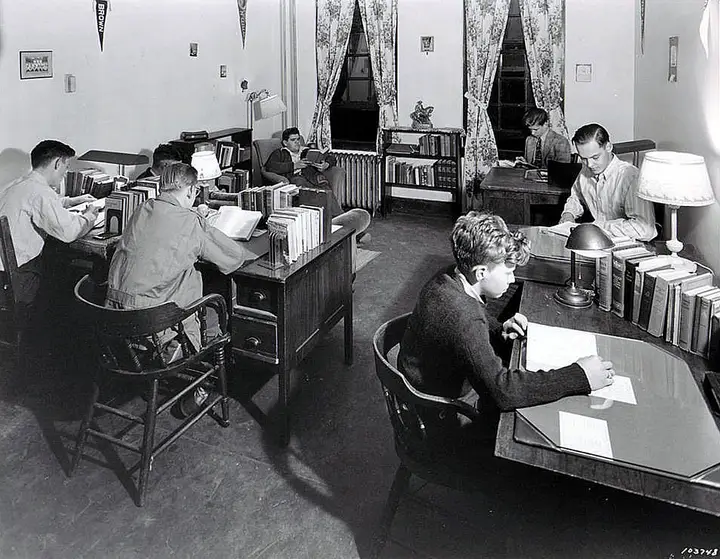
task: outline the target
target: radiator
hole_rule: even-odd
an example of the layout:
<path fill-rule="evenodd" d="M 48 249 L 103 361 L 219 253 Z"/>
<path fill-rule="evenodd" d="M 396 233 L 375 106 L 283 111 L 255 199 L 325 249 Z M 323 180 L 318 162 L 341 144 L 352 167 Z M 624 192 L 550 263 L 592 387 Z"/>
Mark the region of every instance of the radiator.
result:
<path fill-rule="evenodd" d="M 346 170 L 346 181 L 344 191 L 339 193 L 339 202 L 342 206 L 366 209 L 372 213 L 380 206 L 381 174 L 380 176 L 381 159 L 380 155 L 374 152 L 346 150 L 332 150 L 337 159 L 337 166 Z"/>

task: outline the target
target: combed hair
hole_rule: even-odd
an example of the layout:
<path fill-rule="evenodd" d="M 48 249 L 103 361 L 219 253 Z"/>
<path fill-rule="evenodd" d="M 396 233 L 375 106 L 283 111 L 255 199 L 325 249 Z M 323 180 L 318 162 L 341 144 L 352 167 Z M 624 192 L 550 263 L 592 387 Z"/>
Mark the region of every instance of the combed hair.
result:
<path fill-rule="evenodd" d="M 595 140 L 599 147 L 605 146 L 610 140 L 607 130 L 602 126 L 596 123 L 591 123 L 578 128 L 571 141 L 575 144 L 583 145 Z"/>
<path fill-rule="evenodd" d="M 166 144 L 159 144 L 153 152 L 153 166 L 157 168 L 162 166 L 162 163 L 167 161 L 184 162 L 183 154 L 173 145 L 165 143 Z"/>
<path fill-rule="evenodd" d="M 300 135 L 299 129 L 296 127 L 290 127 L 283 130 L 281 138 L 283 142 L 287 141 L 291 135 L 296 135 L 294 134 Z"/>
<path fill-rule="evenodd" d="M 36 169 L 44 167 L 56 158 L 67 159 L 75 156 L 75 150 L 68 145 L 56 140 L 43 140 L 34 147 L 30 155 L 32 168 Z"/>
<path fill-rule="evenodd" d="M 160 178 L 160 192 L 168 192 L 178 190 L 194 185 L 197 181 L 197 170 L 191 166 L 184 163 L 173 163 L 166 166 L 162 171 Z"/>
<path fill-rule="evenodd" d="M 525 127 L 536 126 L 534 125 L 540 126 L 544 125 L 548 120 L 548 116 L 547 112 L 543 109 L 537 108 L 529 108 L 525 113 L 523 117 L 522 122 Z"/>
<path fill-rule="evenodd" d="M 505 263 L 509 266 L 521 266 L 527 263 L 530 255 L 529 241 L 522 232 L 511 233 L 502 218 L 493 214 L 471 211 L 456 220 L 451 236 L 452 249 L 459 271 L 467 275 L 475 266 Z"/>

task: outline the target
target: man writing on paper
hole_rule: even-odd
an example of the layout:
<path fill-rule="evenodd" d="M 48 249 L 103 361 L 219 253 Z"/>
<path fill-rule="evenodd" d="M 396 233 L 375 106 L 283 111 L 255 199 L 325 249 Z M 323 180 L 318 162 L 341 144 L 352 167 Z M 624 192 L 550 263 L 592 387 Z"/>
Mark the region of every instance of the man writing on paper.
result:
<path fill-rule="evenodd" d="M 322 162 L 311 162 L 303 158 L 309 149 L 301 146 L 301 136 L 297 127 L 291 127 L 284 130 L 281 135 L 283 147 L 271 153 L 265 166 L 268 171 L 284 176 L 290 182 L 302 187 L 321 188 L 330 192 L 330 209 L 333 219 L 333 224 L 351 227 L 355 229 L 356 240 L 368 242 L 369 238 L 366 232 L 371 220 L 370 213 L 363 209 L 354 208 L 346 212 L 343 211 L 328 181 L 323 172 L 335 165 L 336 159 L 332 154 L 326 154 Z"/>
<path fill-rule="evenodd" d="M 523 115 L 523 125 L 529 129 L 530 133 L 525 142 L 524 157 L 517 157 L 516 162 L 529 164 L 538 168 L 547 168 L 547 161 L 551 160 L 568 163 L 571 161 L 571 154 L 570 145 L 567 139 L 550 128 L 547 111 L 539 108 L 531 108 Z"/>
<path fill-rule="evenodd" d="M 164 168 L 161 175 L 158 198 L 148 200 L 136 209 L 123 233 L 111 262 L 108 277 L 107 305 L 119 308 L 145 308 L 171 301 L 182 307 L 188 306 L 204 295 L 201 272 L 194 267 L 200 259 L 216 265 L 222 273 L 228 274 L 240 267 L 246 260 L 258 257 L 243 243 L 235 242 L 210 224 L 192 208 L 197 194 L 197 171 L 189 165 L 182 163 L 172 163 Z M 189 338 L 196 348 L 200 348 L 200 329 L 197 317 L 190 317 L 183 323 Z M 167 332 L 167 339 L 163 339 L 165 356 L 170 360 L 181 350 L 173 332 Z M 207 395 L 203 390 L 195 393 L 196 405 L 200 405 Z M 208 323 L 213 324 L 212 317 L 208 317 Z"/>
<path fill-rule="evenodd" d="M 68 243 L 88 233 L 94 225 L 100 208 L 89 205 L 82 214 L 72 213 L 65 208 L 96 199 L 92 196 L 60 197 L 56 192 L 76 152 L 70 146 L 55 140 L 43 140 L 30 153 L 32 172 L 0 188 L 0 215 L 7 216 L 19 267 L 18 282 L 14 287 L 16 296 L 21 308 L 21 316 L 27 315 L 39 288 L 42 270 L 41 255 L 47 234 Z M 0 270 L 4 269 L 0 261 Z"/>
<path fill-rule="evenodd" d="M 560 369 L 534 372 L 522 369 L 510 370 L 506 364 L 512 340 L 525 334 L 528 323 L 526 316 L 517 313 L 502 324 L 486 311 L 487 299 L 499 299 L 514 280 L 514 267 L 526 264 L 529 257 L 529 244 L 522 232 L 511 233 L 502 219 L 495 215 L 472 211 L 457 220 L 451 235 L 451 242 L 456 264 L 437 273 L 423 288 L 402 340 L 398 357 L 398 367 L 418 390 L 432 395 L 460 399 L 477 408 L 484 419 L 468 426 L 473 441 L 491 452 L 500 412 L 550 402 L 569 395 L 585 394 L 612 383 L 614 372 L 611 363 L 596 356 L 585 357 Z M 428 409 L 423 418 L 429 431 L 435 431 L 442 438 L 457 434 L 460 423 L 456 417 L 442 417 Z"/>
<path fill-rule="evenodd" d="M 652 240 L 656 235 L 654 207 L 652 203 L 637 196 L 637 183 L 639 171 L 635 166 L 621 160 L 614 154 L 607 130 L 599 124 L 588 124 L 578 129 L 572 139 L 583 165 L 563 209 L 560 223 L 573 222 L 582 216 L 586 209 L 591 213 L 594 223 L 613 236 L 624 236 L 643 241 Z"/>

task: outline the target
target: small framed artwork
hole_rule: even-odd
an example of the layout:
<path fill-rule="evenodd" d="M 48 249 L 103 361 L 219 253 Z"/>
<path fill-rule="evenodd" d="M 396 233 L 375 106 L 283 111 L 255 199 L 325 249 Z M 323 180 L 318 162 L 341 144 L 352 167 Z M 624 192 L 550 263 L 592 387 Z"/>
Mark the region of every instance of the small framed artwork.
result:
<path fill-rule="evenodd" d="M 20 79 L 53 78 L 52 51 L 19 51 L 20 65 Z"/>
<path fill-rule="evenodd" d="M 592 82 L 592 64 L 576 64 L 575 73 L 575 82 Z"/>
<path fill-rule="evenodd" d="M 434 51 L 434 36 L 420 36 L 420 51 L 427 53 Z"/>

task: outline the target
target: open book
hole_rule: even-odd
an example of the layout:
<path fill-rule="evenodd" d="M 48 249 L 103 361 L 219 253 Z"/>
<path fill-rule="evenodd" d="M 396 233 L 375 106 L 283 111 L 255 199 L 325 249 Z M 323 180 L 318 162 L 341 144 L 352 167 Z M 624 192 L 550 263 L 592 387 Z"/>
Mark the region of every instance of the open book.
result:
<path fill-rule="evenodd" d="M 312 163 L 321 163 L 325 161 L 326 156 L 329 151 L 327 148 L 322 150 L 314 148 L 310 148 L 303 154 L 303 159 L 308 161 Z"/>
<path fill-rule="evenodd" d="M 262 217 L 262 212 L 256 211 L 245 210 L 235 206 L 221 206 L 217 212 L 209 215 L 207 219 L 210 224 L 224 233 L 229 237 L 236 240 L 249 240 L 258 223 Z"/>
<path fill-rule="evenodd" d="M 92 206 L 100 208 L 100 211 L 96 217 L 95 223 L 92 229 L 103 227 L 105 223 L 105 214 L 104 210 L 105 206 L 105 198 L 101 198 L 90 202 L 85 202 L 72 207 L 67 209 L 71 212 L 81 214 L 85 211 L 88 206 Z"/>

